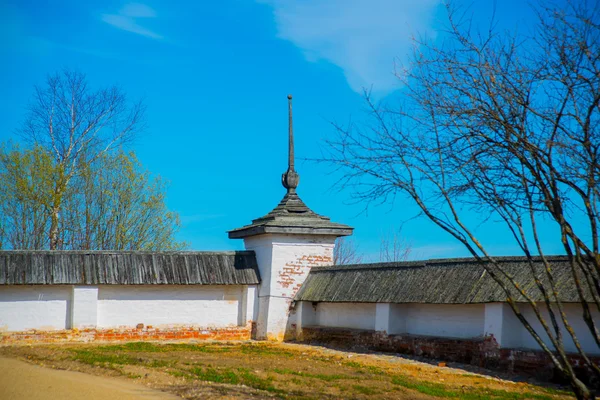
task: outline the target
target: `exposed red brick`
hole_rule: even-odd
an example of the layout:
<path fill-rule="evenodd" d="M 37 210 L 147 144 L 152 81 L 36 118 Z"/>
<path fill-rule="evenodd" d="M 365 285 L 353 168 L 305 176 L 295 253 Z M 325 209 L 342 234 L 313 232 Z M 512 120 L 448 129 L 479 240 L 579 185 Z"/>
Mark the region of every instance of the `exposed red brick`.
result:
<path fill-rule="evenodd" d="M 9 332 L 0 334 L 0 345 L 5 345 L 21 343 L 33 343 L 38 342 L 49 343 L 72 342 L 111 341 L 135 341 L 158 340 L 185 340 L 194 338 L 216 340 L 249 340 L 251 336 L 252 325 L 251 324 L 241 327 L 213 328 L 182 327 L 166 328 L 125 328 L 117 330 L 113 329 L 98 329 L 50 331 Z"/>

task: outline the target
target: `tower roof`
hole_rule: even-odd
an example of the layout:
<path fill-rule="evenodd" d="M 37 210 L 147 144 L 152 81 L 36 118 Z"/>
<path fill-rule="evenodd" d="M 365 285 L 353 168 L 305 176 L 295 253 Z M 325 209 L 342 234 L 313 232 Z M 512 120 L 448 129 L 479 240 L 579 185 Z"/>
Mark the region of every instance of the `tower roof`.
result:
<path fill-rule="evenodd" d="M 282 184 L 288 190 L 281 201 L 271 212 L 260 218 L 253 220 L 251 224 L 229 231 L 229 238 L 243 238 L 256 235 L 271 233 L 284 233 L 318 235 L 347 236 L 352 234 L 353 227 L 332 222 L 328 217 L 322 216 L 312 211 L 301 199 L 296 192 L 299 181 L 299 176 L 294 167 L 294 150 L 292 108 L 292 96 L 288 94 L 289 125 L 288 134 L 288 169 L 282 176 Z"/>

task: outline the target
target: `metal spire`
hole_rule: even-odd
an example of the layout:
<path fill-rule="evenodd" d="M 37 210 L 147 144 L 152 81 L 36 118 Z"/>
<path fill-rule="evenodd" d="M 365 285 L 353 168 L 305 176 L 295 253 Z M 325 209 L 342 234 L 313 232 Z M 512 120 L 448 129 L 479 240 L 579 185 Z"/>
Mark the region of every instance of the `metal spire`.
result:
<path fill-rule="evenodd" d="M 289 126 L 288 130 L 289 136 L 289 144 L 288 165 L 288 170 L 294 171 L 294 148 L 293 127 L 292 104 L 292 95 L 287 95 L 288 101 Z"/>
<path fill-rule="evenodd" d="M 288 108 L 289 116 L 288 141 L 289 139 L 288 148 L 288 168 L 286 172 L 282 176 L 282 182 L 283 186 L 287 189 L 288 193 L 295 193 L 295 190 L 298 185 L 299 181 L 299 175 L 295 172 L 294 167 L 294 146 L 293 129 L 292 106 L 292 95 L 288 95 Z"/>

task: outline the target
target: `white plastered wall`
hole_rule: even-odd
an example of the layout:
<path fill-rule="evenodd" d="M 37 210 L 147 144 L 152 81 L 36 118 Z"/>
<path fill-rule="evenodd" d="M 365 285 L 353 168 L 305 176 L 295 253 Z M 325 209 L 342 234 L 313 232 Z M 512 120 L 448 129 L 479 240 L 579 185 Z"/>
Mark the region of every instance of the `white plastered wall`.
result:
<path fill-rule="evenodd" d="M 162 327 L 188 326 L 213 327 L 245 326 L 256 319 L 257 309 L 256 286 L 151 285 L 145 286 L 124 285 L 84 286 L 58 285 L 41 285 L 33 286 L 16 285 L 12 286 L 0 286 L 0 331 L 18 332 L 32 329 L 41 330 L 50 330 L 100 328 L 135 327 L 140 324 Z"/>
<path fill-rule="evenodd" d="M 356 329 L 375 330 L 375 323 L 376 303 L 318 303 L 316 310 L 316 323 L 318 326 Z"/>
<path fill-rule="evenodd" d="M 483 334 L 485 305 L 481 304 L 455 305 L 454 304 L 403 304 L 399 306 L 405 320 L 405 331 L 400 333 L 429 336 L 437 336 L 453 338 L 466 338 L 481 337 Z"/>
<path fill-rule="evenodd" d="M 151 286 L 101 286 L 98 295 L 98 328 L 109 328 L 123 326 L 135 326 L 139 323 L 158 327 L 180 325 L 194 325 L 206 327 L 224 327 L 238 325 L 242 302 L 243 286 L 204 286 L 155 285 Z"/>
<path fill-rule="evenodd" d="M 4 286 L 0 287 L 0 331 L 23 331 L 31 329 L 46 330 L 58 330 L 69 328 L 71 293 L 71 286 L 45 286 L 40 285 L 30 286 Z"/>
<path fill-rule="evenodd" d="M 392 304 L 388 305 L 384 303 L 332 303 L 322 302 L 317 304 L 316 311 L 316 326 L 373 330 L 377 329 L 392 334 L 412 334 L 416 335 L 467 338 L 479 337 L 483 335 L 484 315 L 484 305 L 443 305 L 421 304 Z M 386 324 L 385 318 L 390 318 Z"/>
<path fill-rule="evenodd" d="M 470 339 L 493 335 L 499 346 L 503 348 L 517 348 L 541 350 L 539 345 L 516 317 L 507 303 L 470 304 L 464 305 L 438 304 L 334 303 L 321 302 L 317 303 L 302 302 L 302 325 L 372 330 L 382 331 L 391 334 L 407 334 L 438 337 Z M 567 319 L 573 328 L 585 352 L 591 355 L 599 355 L 600 351 L 582 317 L 582 305 L 575 303 L 566 303 L 564 307 Z M 519 306 L 523 314 L 541 336 L 546 344 L 552 349 L 551 343 L 529 305 L 521 303 Z M 576 353 L 577 349 L 563 325 L 563 335 L 566 352 Z M 546 320 L 550 322 L 545 306 L 539 305 Z M 600 325 L 600 313 L 593 311 L 593 317 Z M 389 318 L 386 324 L 385 318 Z"/>
<path fill-rule="evenodd" d="M 583 318 L 583 313 L 581 305 L 576 303 L 567 303 L 563 305 L 567 320 L 574 330 L 579 341 L 582 347 L 586 353 L 596 355 L 600 354 L 600 350 L 593 338 Z M 519 307 L 523 315 L 530 323 L 543 340 L 551 349 L 553 348 L 549 339 L 544 331 L 531 306 L 526 304 L 520 304 Z M 513 335 L 517 336 L 522 347 L 532 349 L 540 349 L 540 347 L 531 334 L 526 330 L 524 326 L 520 325 L 513 331 Z M 577 352 L 576 347 L 561 321 L 558 322 L 562 330 L 565 349 L 568 352 Z M 550 319 L 548 315 L 546 306 L 542 304 L 537 304 L 544 318 L 550 326 Z M 600 323 L 600 314 L 597 310 L 593 309 L 592 316 L 598 326 Z"/>

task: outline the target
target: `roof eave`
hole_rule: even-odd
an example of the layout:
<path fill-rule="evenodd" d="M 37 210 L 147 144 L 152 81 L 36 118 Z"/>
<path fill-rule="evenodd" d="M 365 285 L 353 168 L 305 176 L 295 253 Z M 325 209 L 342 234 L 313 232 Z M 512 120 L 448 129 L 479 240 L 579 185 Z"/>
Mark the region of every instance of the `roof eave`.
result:
<path fill-rule="evenodd" d="M 291 226 L 275 226 L 271 225 L 267 226 L 263 225 L 252 225 L 233 230 L 228 232 L 229 239 L 242 239 L 247 237 L 268 234 L 290 234 L 311 235 L 334 236 L 338 237 L 351 235 L 354 228 L 343 225 L 303 227 Z"/>

